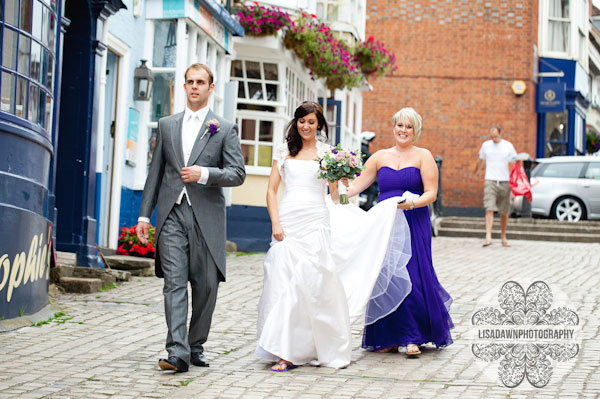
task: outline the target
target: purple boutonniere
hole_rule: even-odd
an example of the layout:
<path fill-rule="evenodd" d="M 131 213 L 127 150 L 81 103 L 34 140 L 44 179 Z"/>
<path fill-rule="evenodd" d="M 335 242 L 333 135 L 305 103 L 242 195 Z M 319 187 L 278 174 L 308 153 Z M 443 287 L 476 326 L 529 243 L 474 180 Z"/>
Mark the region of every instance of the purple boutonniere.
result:
<path fill-rule="evenodd" d="M 210 133 L 211 138 L 213 136 L 220 131 L 220 124 L 218 120 L 216 119 L 212 119 L 208 121 L 207 120 L 206 125 L 207 129 L 205 131 L 201 138 L 201 139 L 208 133 Z"/>
<path fill-rule="evenodd" d="M 216 119 L 212 119 L 206 123 L 207 128 L 208 126 L 208 131 L 212 137 L 214 134 L 218 133 L 220 129 L 220 124 L 218 120 Z"/>

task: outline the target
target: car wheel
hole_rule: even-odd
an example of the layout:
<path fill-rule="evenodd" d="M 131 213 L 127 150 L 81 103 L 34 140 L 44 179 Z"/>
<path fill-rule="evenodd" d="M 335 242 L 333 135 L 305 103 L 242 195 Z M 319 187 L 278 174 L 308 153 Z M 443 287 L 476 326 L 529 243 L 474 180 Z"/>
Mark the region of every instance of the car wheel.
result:
<path fill-rule="evenodd" d="M 577 222 L 585 218 L 585 209 L 582 203 L 577 199 L 573 197 L 565 197 L 560 199 L 554 204 L 552 212 L 552 216 L 560 221 Z"/>

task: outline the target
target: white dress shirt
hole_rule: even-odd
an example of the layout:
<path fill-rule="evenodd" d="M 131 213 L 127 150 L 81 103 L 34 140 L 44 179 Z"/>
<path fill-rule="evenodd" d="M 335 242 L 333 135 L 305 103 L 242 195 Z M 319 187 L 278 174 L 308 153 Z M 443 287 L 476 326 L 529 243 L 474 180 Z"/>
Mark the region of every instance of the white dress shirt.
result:
<path fill-rule="evenodd" d="M 182 124 L 182 151 L 184 159 L 184 165 L 187 165 L 195 142 L 199 134 L 204 134 L 204 132 L 207 128 L 202 124 L 208 113 L 210 107 L 207 106 L 194 112 L 187 107 L 185 108 Z M 206 185 L 209 177 L 209 170 L 205 167 L 201 167 L 201 176 L 197 183 Z M 185 186 L 185 184 L 176 201 L 179 206 L 184 195 L 189 206 L 192 206 Z M 150 222 L 149 218 L 139 216 L 138 221 Z"/>

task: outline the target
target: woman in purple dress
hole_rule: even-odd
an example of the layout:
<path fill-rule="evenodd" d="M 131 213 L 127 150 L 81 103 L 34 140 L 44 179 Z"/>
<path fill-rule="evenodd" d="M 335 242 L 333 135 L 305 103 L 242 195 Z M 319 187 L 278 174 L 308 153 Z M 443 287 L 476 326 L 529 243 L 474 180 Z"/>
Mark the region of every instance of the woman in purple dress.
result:
<path fill-rule="evenodd" d="M 414 146 L 421 133 L 421 117 L 413 108 L 403 108 L 394 115 L 393 120 L 394 125 L 393 130 L 395 145 L 390 148 L 380 150 L 370 157 L 362 174 L 349 186 L 348 195 L 354 195 L 364 191 L 377 177 L 380 191 L 379 202 L 391 197 L 402 196 L 407 200 L 398 204 L 398 209 L 403 209 L 410 229 L 412 256 L 407 266 L 412 286 L 410 293 L 404 298 L 396 299 L 397 304 L 394 311 L 365 326 L 362 347 L 370 351 L 386 352 L 397 351 L 399 346 L 405 346 L 407 355 L 412 356 L 421 354 L 419 345 L 431 342 L 438 347 L 445 347 L 453 342 L 449 330 L 454 327 L 449 314 L 451 298 L 438 281 L 432 262 L 431 245 L 431 226 L 428 205 L 436 199 L 437 193 L 438 171 L 437 166 L 429 150 Z"/>

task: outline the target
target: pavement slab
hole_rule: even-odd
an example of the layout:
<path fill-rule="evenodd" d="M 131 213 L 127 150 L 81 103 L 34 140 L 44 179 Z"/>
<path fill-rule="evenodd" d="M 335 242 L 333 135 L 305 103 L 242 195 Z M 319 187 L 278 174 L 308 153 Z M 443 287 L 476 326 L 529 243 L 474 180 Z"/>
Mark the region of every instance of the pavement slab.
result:
<path fill-rule="evenodd" d="M 512 241 L 512 248 L 503 248 L 498 241 L 489 247 L 481 248 L 482 239 L 435 237 L 432 248 L 434 264 L 439 280 L 453 298 L 451 313 L 455 326 L 453 333 L 454 344 L 441 350 L 426 346 L 421 357 L 408 359 L 403 353 L 378 354 L 361 350 L 362 325 L 353 326 L 352 363 L 345 369 L 305 366 L 286 373 L 270 372 L 271 364 L 255 357 L 257 307 L 262 288 L 262 264 L 265 254 L 230 254 L 227 259 L 228 282 L 221 284 L 210 336 L 205 351 L 211 363 L 209 368 L 190 367 L 189 373 L 173 374 L 161 372 L 157 365 L 158 358 L 165 356 L 166 326 L 163 311 L 162 280 L 154 277 L 135 277 L 106 292 L 87 294 L 61 294 L 53 297 L 53 305 L 70 317 L 0 333 L 0 398 L 45 398 L 68 399 L 93 398 L 363 398 L 487 398 L 600 397 L 600 314 L 598 308 L 600 301 L 600 244 L 527 241 Z M 552 363 L 553 373 L 546 387 L 536 389 L 526 380 L 514 388 L 505 387 L 498 376 L 499 361 L 489 363 L 476 358 L 472 351 L 472 317 L 477 310 L 487 306 L 498 307 L 498 293 L 503 284 L 513 279 L 526 289 L 534 281 L 543 281 L 552 289 L 552 307 L 566 306 L 577 313 L 581 329 L 577 339 L 580 351 L 572 360 Z"/>

